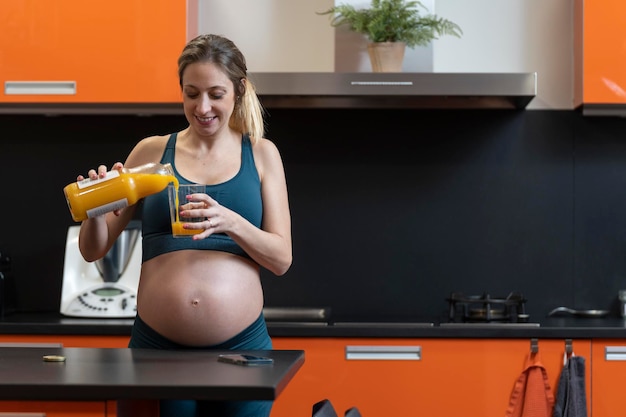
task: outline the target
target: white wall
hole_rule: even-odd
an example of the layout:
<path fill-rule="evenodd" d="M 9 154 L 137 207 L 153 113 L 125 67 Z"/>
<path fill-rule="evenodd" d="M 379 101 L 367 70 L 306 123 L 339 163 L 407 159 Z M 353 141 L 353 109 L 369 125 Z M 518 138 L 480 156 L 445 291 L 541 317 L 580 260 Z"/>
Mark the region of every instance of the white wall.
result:
<path fill-rule="evenodd" d="M 198 12 L 197 21 L 198 33 L 214 33 L 223 35 L 234 41 L 246 57 L 248 68 L 250 72 L 328 72 L 334 70 L 334 31 L 328 24 L 326 16 L 320 16 L 315 13 L 324 11 L 333 6 L 333 0 L 198 0 Z"/>
<path fill-rule="evenodd" d="M 464 33 L 461 39 L 445 36 L 433 42 L 430 47 L 407 51 L 403 72 L 538 72 L 538 94 L 527 109 L 571 109 L 574 105 L 574 76 L 573 72 L 574 36 L 574 0 L 423 0 L 423 4 L 431 11 L 460 25 Z M 342 29 L 333 30 L 328 23 L 328 16 L 320 16 L 315 13 L 326 10 L 336 2 L 367 6 L 370 0 L 198 0 L 198 31 L 224 34 L 235 41 L 247 57 L 249 70 L 255 72 L 283 72 L 372 71 L 367 56 L 365 38 Z"/>
<path fill-rule="evenodd" d="M 433 42 L 434 72 L 538 72 L 538 95 L 529 104 L 528 109 L 571 109 L 574 105 L 574 70 L 574 12 L 574 0 L 436 0 L 436 12 L 462 26 L 464 33 L 463 38 L 445 37 Z"/>

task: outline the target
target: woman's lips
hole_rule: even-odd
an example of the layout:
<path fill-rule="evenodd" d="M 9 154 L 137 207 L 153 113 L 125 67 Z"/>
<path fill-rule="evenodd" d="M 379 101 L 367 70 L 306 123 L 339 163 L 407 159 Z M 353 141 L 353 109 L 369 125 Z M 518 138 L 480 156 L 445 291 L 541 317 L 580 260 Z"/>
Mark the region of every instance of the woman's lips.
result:
<path fill-rule="evenodd" d="M 196 118 L 199 122 L 204 123 L 209 123 L 213 120 L 216 119 L 216 116 L 208 117 L 204 117 L 196 116 Z"/>

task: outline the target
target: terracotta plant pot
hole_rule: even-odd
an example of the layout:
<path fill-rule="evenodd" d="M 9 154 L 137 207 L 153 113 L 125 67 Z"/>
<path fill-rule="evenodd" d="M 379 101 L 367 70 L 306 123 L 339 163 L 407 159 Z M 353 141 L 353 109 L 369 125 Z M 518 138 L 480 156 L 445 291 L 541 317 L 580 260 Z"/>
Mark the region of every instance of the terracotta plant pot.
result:
<path fill-rule="evenodd" d="M 401 42 L 380 42 L 376 43 L 368 43 L 368 51 L 373 72 L 402 72 L 402 67 L 406 44 Z"/>

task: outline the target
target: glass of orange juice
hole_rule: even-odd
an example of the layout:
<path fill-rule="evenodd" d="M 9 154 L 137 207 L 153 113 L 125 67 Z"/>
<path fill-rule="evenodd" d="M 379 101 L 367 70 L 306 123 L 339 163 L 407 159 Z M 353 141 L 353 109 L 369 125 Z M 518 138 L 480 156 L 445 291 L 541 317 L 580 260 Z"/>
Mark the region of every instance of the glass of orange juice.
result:
<path fill-rule="evenodd" d="M 189 237 L 195 234 L 201 233 L 204 229 L 187 229 L 183 228 L 183 224 L 187 223 L 202 222 L 206 220 L 204 217 L 193 218 L 185 217 L 180 217 L 179 213 L 181 209 L 179 208 L 189 202 L 193 202 L 193 200 L 187 200 L 188 195 L 206 192 L 206 188 L 204 185 L 196 184 L 181 184 L 177 186 L 171 183 L 168 187 L 168 193 L 172 231 L 173 237 Z"/>

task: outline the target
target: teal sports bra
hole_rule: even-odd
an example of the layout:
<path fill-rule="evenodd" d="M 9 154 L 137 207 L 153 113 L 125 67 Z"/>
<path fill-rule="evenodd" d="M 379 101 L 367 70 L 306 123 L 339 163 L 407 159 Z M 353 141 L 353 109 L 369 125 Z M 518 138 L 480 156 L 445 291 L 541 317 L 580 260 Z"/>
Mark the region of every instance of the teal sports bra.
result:
<path fill-rule="evenodd" d="M 176 238 L 172 236 L 167 189 L 143 199 L 141 212 L 142 218 L 142 263 L 164 253 L 186 249 L 222 251 L 232 253 L 250 259 L 249 255 L 225 233 L 215 233 L 205 239 L 195 240 L 188 238 Z M 257 227 L 261 227 L 262 213 L 261 183 L 255 163 L 252 150 L 252 145 L 248 136 L 243 134 L 242 141 L 241 166 L 239 172 L 231 179 L 223 183 L 212 185 L 205 185 L 206 193 L 222 205 L 236 212 Z M 193 183 L 180 175 L 175 166 L 175 149 L 177 134 L 173 133 L 170 137 L 160 163 L 170 163 L 180 184 L 189 184 Z"/>

